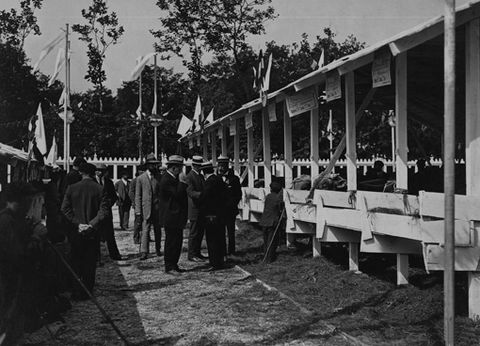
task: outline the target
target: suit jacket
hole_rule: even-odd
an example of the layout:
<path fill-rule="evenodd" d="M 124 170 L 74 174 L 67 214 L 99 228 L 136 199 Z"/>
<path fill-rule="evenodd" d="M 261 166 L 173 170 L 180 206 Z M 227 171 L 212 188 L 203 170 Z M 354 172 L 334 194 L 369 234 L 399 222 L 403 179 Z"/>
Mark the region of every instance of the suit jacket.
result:
<path fill-rule="evenodd" d="M 242 198 L 242 194 L 240 180 L 236 175 L 232 174 L 225 175 L 225 183 L 227 187 L 227 191 L 226 212 L 230 215 L 238 215 L 238 204 Z"/>
<path fill-rule="evenodd" d="M 123 205 L 123 207 L 128 208 L 129 208 L 131 204 L 131 200 L 129 196 L 129 190 L 130 184 L 127 179 L 127 184 L 126 184 L 120 179 L 114 184 L 117 196 L 117 202 L 119 205 Z"/>
<path fill-rule="evenodd" d="M 281 192 L 277 193 L 270 193 L 266 196 L 264 204 L 264 210 L 258 226 L 265 227 L 271 227 L 276 225 L 280 217 L 283 206 L 283 196 Z"/>
<path fill-rule="evenodd" d="M 147 172 L 145 172 L 136 178 L 135 197 L 135 214 L 141 214 L 144 220 L 149 220 L 153 217 L 158 217 L 159 197 L 159 185 L 157 180 L 153 175 L 150 179 Z"/>
<path fill-rule="evenodd" d="M 196 220 L 198 216 L 199 212 L 199 199 L 204 187 L 204 179 L 202 175 L 193 171 L 193 168 L 186 176 L 187 185 L 188 205 L 188 220 Z"/>
<path fill-rule="evenodd" d="M 128 194 L 130 199 L 132 208 L 135 210 L 135 200 L 136 182 L 137 178 L 135 177 L 130 181 L 129 186 Z"/>
<path fill-rule="evenodd" d="M 200 196 L 200 214 L 203 216 L 215 216 L 220 222 L 224 222 L 225 218 L 227 195 L 227 188 L 221 177 L 215 174 L 212 174 L 205 180 L 204 189 Z"/>
<path fill-rule="evenodd" d="M 67 187 L 76 183 L 82 180 L 81 174 L 76 170 L 72 169 L 66 176 L 66 187 Z"/>
<path fill-rule="evenodd" d="M 160 194 L 160 225 L 167 228 L 184 228 L 187 220 L 188 206 L 187 191 L 187 184 L 180 182 L 178 178 L 175 178 L 167 172 L 161 177 L 159 190 Z"/>
<path fill-rule="evenodd" d="M 109 202 L 107 196 L 103 192 L 103 187 L 92 179 L 88 178 L 82 180 L 79 182 L 68 187 L 62 204 L 61 210 L 69 221 L 76 226 L 79 224 L 90 224 L 93 228 L 98 229 L 99 224 L 108 216 Z"/>

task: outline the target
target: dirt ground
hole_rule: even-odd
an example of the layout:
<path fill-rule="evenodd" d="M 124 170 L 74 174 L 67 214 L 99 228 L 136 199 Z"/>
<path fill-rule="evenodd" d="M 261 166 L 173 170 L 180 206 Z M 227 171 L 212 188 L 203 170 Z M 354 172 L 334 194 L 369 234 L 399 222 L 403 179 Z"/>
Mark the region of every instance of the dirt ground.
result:
<path fill-rule="evenodd" d="M 262 232 L 250 224 L 241 222 L 237 235 L 238 255 L 231 258 L 230 269 L 210 273 L 204 272 L 201 264 L 186 261 L 186 240 L 179 265 L 188 271 L 176 277 L 163 272 L 163 258 L 151 254 L 147 261 L 138 261 L 138 246 L 133 244 L 131 231 L 116 231 L 116 237 L 121 253 L 129 259 L 116 262 L 109 260 L 104 248 L 104 266 L 98 268 L 95 295 L 102 306 L 133 345 L 403 345 L 442 345 L 443 313 L 442 273 L 427 275 L 421 268 L 421 261 L 411 260 L 411 284 L 401 288 L 395 287 L 395 258 L 384 256 L 364 256 L 360 258 L 361 275 L 347 271 L 347 249 L 340 245 L 323 247 L 321 258 L 312 258 L 311 248 L 302 240 L 296 251 L 280 246 L 278 260 L 271 264 L 261 264 Z M 91 302 L 74 302 L 72 309 L 65 314 L 65 324 L 49 325 L 54 338 L 44 328 L 27 337 L 27 345 L 122 345 L 121 341 Z M 466 318 L 466 278 L 459 276 L 457 288 L 456 340 L 458 345 L 480 345 L 480 325 Z"/>

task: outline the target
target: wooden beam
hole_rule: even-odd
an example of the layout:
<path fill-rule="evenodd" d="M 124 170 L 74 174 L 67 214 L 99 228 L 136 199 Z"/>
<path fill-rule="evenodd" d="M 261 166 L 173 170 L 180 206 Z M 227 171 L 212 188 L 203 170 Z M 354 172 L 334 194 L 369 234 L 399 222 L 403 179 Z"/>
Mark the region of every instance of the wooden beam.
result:
<path fill-rule="evenodd" d="M 345 112 L 346 116 L 346 147 L 347 169 L 347 190 L 352 191 L 357 190 L 357 181 L 356 158 L 356 123 L 355 100 L 355 86 L 354 71 L 347 73 L 345 77 L 345 104 L 346 108 Z"/>
<path fill-rule="evenodd" d="M 268 108 L 264 107 L 262 111 L 262 117 L 263 151 L 264 175 L 264 186 L 267 191 L 270 191 L 270 184 L 272 180 L 271 152 L 270 133 L 270 124 L 269 119 Z"/>
<path fill-rule="evenodd" d="M 314 179 L 314 177 L 318 176 L 319 172 L 319 107 L 310 110 L 310 148 L 311 156 L 310 154 L 311 166 L 311 179 Z"/>
<path fill-rule="evenodd" d="M 396 83 L 395 87 L 396 93 L 396 113 L 396 149 L 396 187 L 401 189 L 408 190 L 408 159 L 407 136 L 407 52 L 398 55 L 395 60 L 395 65 Z"/>
<path fill-rule="evenodd" d="M 240 167 L 240 137 L 239 120 L 232 120 L 235 124 L 235 134 L 233 139 L 234 145 L 234 170 L 235 174 L 239 176 L 241 174 Z"/>
<path fill-rule="evenodd" d="M 360 57 L 344 64 L 339 67 L 338 68 L 339 74 L 342 75 L 355 70 L 363 66 L 373 62 L 374 58 L 374 54 L 373 52 L 366 55 Z"/>
<path fill-rule="evenodd" d="M 248 187 L 253 189 L 254 185 L 254 161 L 255 157 L 254 152 L 254 129 L 255 128 L 251 127 L 247 129 L 247 145 L 248 163 L 247 161 L 248 168 L 247 166 L 248 172 Z"/>
<path fill-rule="evenodd" d="M 286 102 L 284 102 L 283 114 L 284 134 L 284 152 L 285 186 L 286 188 L 290 188 L 292 185 L 293 178 L 293 174 L 292 157 L 293 159 L 292 150 L 292 136 L 291 119 L 288 113 Z"/>

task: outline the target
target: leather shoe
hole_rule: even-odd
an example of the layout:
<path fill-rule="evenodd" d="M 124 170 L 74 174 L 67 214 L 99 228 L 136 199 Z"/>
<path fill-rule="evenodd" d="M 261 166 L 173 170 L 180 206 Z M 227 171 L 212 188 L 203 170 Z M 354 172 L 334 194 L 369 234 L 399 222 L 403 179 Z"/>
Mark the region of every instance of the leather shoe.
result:
<path fill-rule="evenodd" d="M 187 259 L 189 260 L 187 261 L 196 262 L 203 262 L 204 260 L 198 257 L 191 257 Z"/>
<path fill-rule="evenodd" d="M 172 270 L 166 270 L 165 273 L 171 275 L 178 276 L 182 274 L 174 269 Z"/>
<path fill-rule="evenodd" d="M 175 271 L 179 273 L 187 272 L 186 271 L 186 270 L 181 268 L 177 266 L 177 267 L 173 269 Z"/>
<path fill-rule="evenodd" d="M 148 256 L 145 252 L 144 254 L 141 255 L 139 259 L 142 261 L 147 260 Z"/>
<path fill-rule="evenodd" d="M 211 267 L 211 266 L 203 270 L 205 272 L 213 272 L 218 270 L 220 270 L 215 267 Z"/>

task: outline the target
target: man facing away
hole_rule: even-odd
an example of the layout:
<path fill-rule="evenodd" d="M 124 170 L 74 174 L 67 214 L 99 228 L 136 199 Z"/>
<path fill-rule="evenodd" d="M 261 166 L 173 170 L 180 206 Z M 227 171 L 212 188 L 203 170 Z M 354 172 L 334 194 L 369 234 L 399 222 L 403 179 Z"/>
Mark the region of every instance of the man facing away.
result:
<path fill-rule="evenodd" d="M 183 230 L 186 224 L 188 208 L 187 194 L 186 190 L 188 185 L 184 182 L 180 181 L 179 176 L 182 171 L 184 163 L 184 157 L 177 155 L 171 155 L 168 160 L 166 173 L 162 176 L 159 187 L 160 197 L 160 216 L 161 224 L 165 229 L 165 253 L 164 257 L 165 263 L 165 272 L 171 274 L 177 274 L 183 272 L 183 269 L 179 268 L 178 263 L 181 253 L 183 238 Z"/>
<path fill-rule="evenodd" d="M 146 160 L 145 165 L 146 171 L 137 177 L 135 191 L 135 215 L 142 219 L 142 225 L 140 251 L 140 260 L 146 260 L 149 252 L 150 231 L 153 227 L 154 232 L 156 255 L 161 257 L 161 227 L 159 221 L 159 188 L 157 178 L 156 180 L 157 167 L 161 162 L 157 160 L 153 154 L 148 154 Z"/>
<path fill-rule="evenodd" d="M 142 222 L 141 215 L 137 215 L 135 212 L 135 203 L 136 185 L 136 181 L 138 176 L 142 174 L 145 170 L 143 166 L 144 165 L 139 165 L 135 176 L 130 183 L 129 190 L 129 196 L 132 203 L 132 208 L 134 211 L 135 217 L 134 221 L 134 225 L 133 236 L 134 244 L 140 244 L 140 237 L 142 225 Z"/>
<path fill-rule="evenodd" d="M 204 234 L 204 221 L 199 214 L 199 199 L 204 186 L 204 178 L 200 173 L 203 162 L 203 158 L 200 156 L 192 156 L 192 168 L 186 177 L 188 200 L 188 218 L 190 221 L 190 226 L 188 244 L 188 261 L 200 262 L 206 259 L 201 253 L 201 245 Z"/>
<path fill-rule="evenodd" d="M 238 203 L 240 202 L 242 195 L 240 179 L 234 174 L 233 170 L 229 169 L 229 165 L 230 161 L 228 157 L 224 156 L 219 156 L 217 160 L 218 164 L 218 173 L 222 178 L 227 188 L 227 199 L 225 207 L 225 220 L 228 238 L 228 246 L 226 249 L 228 255 L 233 255 L 236 253 L 235 238 L 235 223 L 238 212 Z"/>
<path fill-rule="evenodd" d="M 119 215 L 120 227 L 123 231 L 128 229 L 130 209 L 131 205 L 131 200 L 129 195 L 129 191 L 130 183 L 126 173 L 121 173 L 121 179 L 115 183 L 115 189 L 117 196 L 117 202 Z"/>
<path fill-rule="evenodd" d="M 109 202 L 103 190 L 102 186 L 92 179 L 96 167 L 88 163 L 82 163 L 78 169 L 82 177 L 81 181 L 68 187 L 62 205 L 61 210 L 69 221 L 74 225 L 75 231 L 70 234 L 72 267 L 89 291 L 93 293 L 97 255 L 99 244 L 99 228 L 103 220 L 108 216 Z M 74 289 L 72 295 L 72 299 L 82 300 L 87 299 L 88 296 L 78 284 Z"/>
<path fill-rule="evenodd" d="M 210 267 L 206 271 L 212 271 L 221 269 L 225 267 L 224 261 L 225 251 L 225 211 L 227 190 L 226 186 L 221 177 L 215 174 L 211 160 L 203 165 L 203 170 L 205 177 L 204 189 L 200 196 L 200 214 L 205 220 L 205 231 L 208 250 Z"/>

